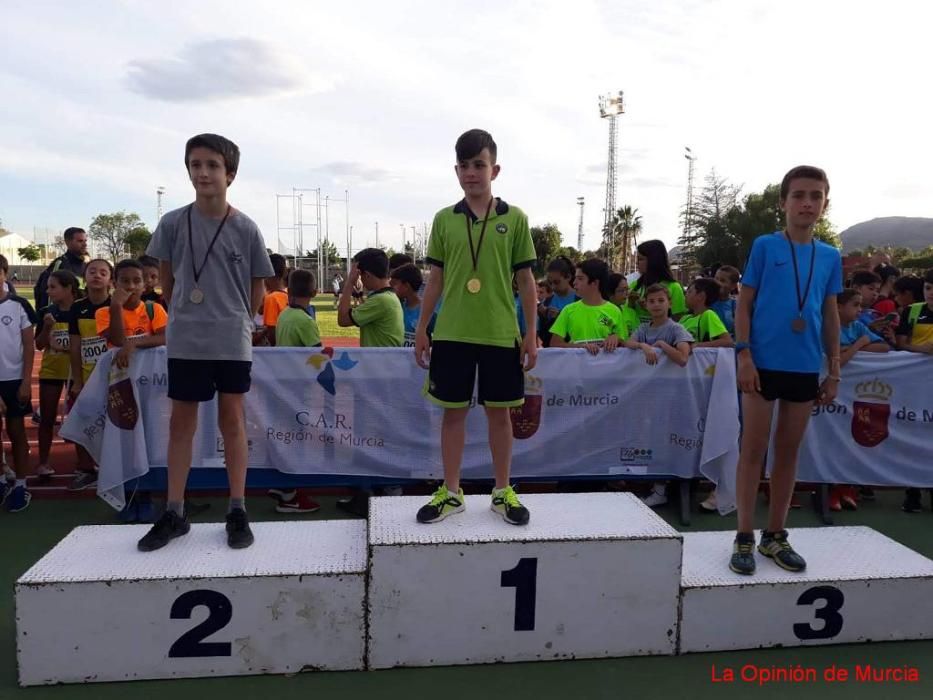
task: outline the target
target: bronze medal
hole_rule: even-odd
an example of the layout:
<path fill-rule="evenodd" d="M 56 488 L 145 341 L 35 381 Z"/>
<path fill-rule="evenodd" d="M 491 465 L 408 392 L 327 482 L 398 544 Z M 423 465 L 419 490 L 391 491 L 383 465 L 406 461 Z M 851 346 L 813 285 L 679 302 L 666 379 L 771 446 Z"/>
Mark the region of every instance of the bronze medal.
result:
<path fill-rule="evenodd" d="M 791 326 L 793 332 L 798 333 L 803 333 L 806 329 L 807 325 L 805 319 L 798 317 L 792 321 Z"/>
<path fill-rule="evenodd" d="M 790 249 L 793 265 L 795 288 L 798 305 L 798 317 L 792 320 L 791 325 L 792 332 L 799 334 L 804 333 L 807 329 L 807 323 L 803 316 L 810 290 L 814 272 L 816 252 L 815 240 L 811 242 L 810 265 L 805 287 L 801 295 L 800 284 L 800 278 L 794 245 L 790 238 L 789 234 L 785 233 Z"/>

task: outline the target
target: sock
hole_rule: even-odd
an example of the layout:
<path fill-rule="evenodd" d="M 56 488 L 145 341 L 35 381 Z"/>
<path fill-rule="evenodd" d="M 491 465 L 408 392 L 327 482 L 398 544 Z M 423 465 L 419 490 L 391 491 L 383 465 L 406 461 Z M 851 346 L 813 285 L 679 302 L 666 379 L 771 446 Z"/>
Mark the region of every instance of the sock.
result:
<path fill-rule="evenodd" d="M 231 496 L 229 503 L 228 513 L 231 512 L 235 509 L 239 509 L 245 511 L 245 498 L 232 498 Z"/>
<path fill-rule="evenodd" d="M 172 511 L 177 515 L 182 518 L 184 517 L 184 502 L 174 502 L 168 501 L 166 507 L 166 511 Z"/>
<path fill-rule="evenodd" d="M 505 490 L 508 487 L 504 487 L 500 488 L 494 488 L 492 491 L 492 495 L 493 497 L 501 495 Z"/>
<path fill-rule="evenodd" d="M 450 495 L 459 498 L 459 487 L 457 488 L 453 488 L 448 484 L 445 481 L 445 485 Z"/>
<path fill-rule="evenodd" d="M 25 489 L 26 487 L 26 479 L 24 478 L 16 478 L 14 488 L 19 488 L 21 487 Z"/>

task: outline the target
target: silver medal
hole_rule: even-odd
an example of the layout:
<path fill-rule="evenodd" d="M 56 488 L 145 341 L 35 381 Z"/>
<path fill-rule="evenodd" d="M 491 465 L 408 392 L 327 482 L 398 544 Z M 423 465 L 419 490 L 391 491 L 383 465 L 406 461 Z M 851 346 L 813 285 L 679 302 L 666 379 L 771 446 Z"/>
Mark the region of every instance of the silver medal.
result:
<path fill-rule="evenodd" d="M 195 304 L 201 304 L 204 299 L 204 293 L 198 288 L 194 288 L 191 292 L 189 296 L 190 301 Z"/>

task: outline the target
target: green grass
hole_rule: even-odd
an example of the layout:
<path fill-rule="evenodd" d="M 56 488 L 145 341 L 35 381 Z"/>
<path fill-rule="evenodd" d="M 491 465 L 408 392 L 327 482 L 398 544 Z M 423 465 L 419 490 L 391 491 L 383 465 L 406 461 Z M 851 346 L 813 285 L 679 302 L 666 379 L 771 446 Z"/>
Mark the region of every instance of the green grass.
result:
<path fill-rule="evenodd" d="M 174 700 L 265 697 L 281 699 L 336 698 L 402 698 L 409 700 L 420 695 L 438 695 L 446 700 L 498 696 L 515 700 L 651 698 L 703 698 L 752 700 L 789 697 L 820 700 L 874 698 L 930 698 L 933 675 L 933 641 L 756 650 L 663 657 L 649 657 L 359 672 L 304 673 L 293 677 L 267 676 L 81 685 L 17 689 L 16 680 L 13 586 L 15 580 L 76 525 L 113 523 L 113 513 L 98 499 L 38 500 L 23 514 L 0 513 L 0 533 L 3 543 L 0 571 L 0 699 L 41 700 L 167 698 Z M 890 666 L 910 665 L 919 668 L 921 683 L 913 685 L 825 684 L 756 686 L 711 684 L 711 665 L 737 668 L 745 664 L 785 666 L 796 664 L 819 669 L 835 664 L 852 669 L 856 663 Z M 899 512 L 900 492 L 879 492 L 879 501 L 863 504 L 857 512 L 836 514 L 837 525 L 869 525 L 929 557 L 933 556 L 932 517 L 929 511 L 911 516 Z M 735 518 L 694 513 L 693 530 L 734 529 Z M 252 498 L 249 505 L 254 520 L 278 519 L 268 499 Z M 790 512 L 791 527 L 818 526 L 817 515 L 805 509 Z M 304 518 L 313 520 L 341 518 L 331 498 L 321 496 L 322 511 Z M 209 499 L 213 507 L 198 520 L 219 520 L 226 504 L 222 499 Z M 675 507 L 664 507 L 658 512 L 674 526 L 679 527 Z M 905 610 L 905 614 L 930 616 L 928 601 L 918 610 Z M 722 624 L 741 624 L 741 610 L 736 610 L 736 619 Z M 424 618 L 424 625 L 438 625 L 437 619 Z"/>

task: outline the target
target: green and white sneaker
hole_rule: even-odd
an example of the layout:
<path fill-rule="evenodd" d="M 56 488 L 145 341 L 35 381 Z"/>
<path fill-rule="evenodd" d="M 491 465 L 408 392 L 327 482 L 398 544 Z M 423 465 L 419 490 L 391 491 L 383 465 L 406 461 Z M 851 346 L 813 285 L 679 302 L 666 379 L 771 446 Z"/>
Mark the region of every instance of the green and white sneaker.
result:
<path fill-rule="evenodd" d="M 508 486 L 500 490 L 494 490 L 492 494 L 491 510 L 500 514 L 506 522 L 516 525 L 524 525 L 529 522 L 530 514 L 527 508 L 524 507 L 519 500 L 512 486 Z"/>
<path fill-rule="evenodd" d="M 763 531 L 758 548 L 760 553 L 770 558 L 780 567 L 790 572 L 800 572 L 806 569 L 806 561 L 791 546 L 787 540 L 787 529 L 774 532 Z"/>
<path fill-rule="evenodd" d="M 438 522 L 453 514 L 465 511 L 465 503 L 462 488 L 455 494 L 448 490 L 446 484 L 441 484 L 434 493 L 429 503 L 419 509 L 416 518 L 419 523 L 433 523 Z"/>

